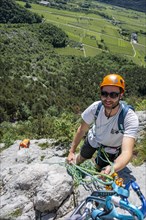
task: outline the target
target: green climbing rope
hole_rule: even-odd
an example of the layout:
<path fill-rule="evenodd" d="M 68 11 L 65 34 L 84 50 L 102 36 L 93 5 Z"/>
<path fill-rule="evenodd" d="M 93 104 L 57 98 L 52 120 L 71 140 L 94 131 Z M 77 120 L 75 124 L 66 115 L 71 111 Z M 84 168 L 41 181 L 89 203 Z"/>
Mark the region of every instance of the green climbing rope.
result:
<path fill-rule="evenodd" d="M 66 166 L 68 171 L 73 178 L 74 180 L 75 185 L 83 184 L 87 183 L 85 184 L 89 183 L 89 180 L 86 179 L 85 176 L 89 176 L 90 178 L 90 182 L 92 182 L 95 184 L 99 184 L 99 183 L 103 185 L 104 186 L 109 185 L 107 186 L 111 186 L 114 180 L 112 179 L 114 178 L 110 176 L 114 173 L 114 170 L 113 163 L 109 160 L 108 155 L 105 151 L 104 148 L 98 149 L 103 153 L 106 160 L 109 164 L 111 167 L 111 171 L 109 175 L 104 174 L 97 171 L 95 167 L 95 165 L 91 160 L 87 160 L 79 166 L 73 163 L 71 164 L 67 164 Z"/>
<path fill-rule="evenodd" d="M 66 164 L 67 169 L 70 175 L 73 177 L 75 185 L 86 184 L 93 183 L 97 185 L 100 183 L 100 184 L 104 186 L 108 185 L 112 185 L 113 181 L 113 178 L 109 175 L 103 174 L 99 172 L 97 172 L 95 166 L 91 160 L 88 160 L 86 161 L 80 165 L 80 166 L 73 163 L 71 164 Z M 90 178 L 91 179 L 87 179 L 84 177 L 89 176 Z M 104 181 L 103 179 L 104 177 Z"/>

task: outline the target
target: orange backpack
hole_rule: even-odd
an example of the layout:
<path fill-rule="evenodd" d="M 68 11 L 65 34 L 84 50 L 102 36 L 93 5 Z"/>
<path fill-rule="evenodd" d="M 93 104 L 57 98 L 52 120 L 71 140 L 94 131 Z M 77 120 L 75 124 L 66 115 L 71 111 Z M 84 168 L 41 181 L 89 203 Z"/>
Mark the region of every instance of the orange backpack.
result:
<path fill-rule="evenodd" d="M 29 139 L 25 139 L 20 143 L 19 148 L 19 149 L 22 148 L 29 148 L 30 144 L 30 140 Z"/>

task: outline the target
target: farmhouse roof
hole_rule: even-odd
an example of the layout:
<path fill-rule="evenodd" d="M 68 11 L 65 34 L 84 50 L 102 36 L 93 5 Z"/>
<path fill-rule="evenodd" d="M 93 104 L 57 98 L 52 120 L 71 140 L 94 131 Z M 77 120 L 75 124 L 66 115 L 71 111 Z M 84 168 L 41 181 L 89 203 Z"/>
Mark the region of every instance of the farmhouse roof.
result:
<path fill-rule="evenodd" d="M 137 34 L 136 33 L 132 33 L 131 36 L 133 37 L 137 37 Z"/>

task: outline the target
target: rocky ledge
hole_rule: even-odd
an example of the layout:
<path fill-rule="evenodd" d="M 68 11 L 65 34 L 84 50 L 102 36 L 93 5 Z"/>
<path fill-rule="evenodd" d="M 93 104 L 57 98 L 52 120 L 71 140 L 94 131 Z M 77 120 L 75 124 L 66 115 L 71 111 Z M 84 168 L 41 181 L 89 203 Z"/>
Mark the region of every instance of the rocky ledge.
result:
<path fill-rule="evenodd" d="M 1 175 L 0 179 L 1 193 L 0 202 L 1 200 L 1 205 L 0 220 L 64 220 L 72 211 L 75 205 L 79 204 L 87 196 L 92 192 L 86 190 L 82 185 L 74 189 L 72 177 L 69 175 L 65 166 L 65 161 L 66 149 L 64 149 L 60 146 L 55 146 L 54 140 L 48 139 L 41 139 L 39 140 L 31 140 L 29 149 L 23 149 L 19 150 L 19 145 L 21 141 L 17 140 L 13 145 L 1 153 Z M 139 185 L 143 194 L 146 198 L 146 163 L 138 167 L 135 167 L 130 164 L 118 174 L 124 178 L 125 182 L 134 179 Z M 139 138 L 141 137 L 146 128 L 146 112 L 139 112 L 138 114 L 140 123 Z M 131 189 L 130 198 L 131 203 L 139 206 L 140 202 L 136 194 Z"/>

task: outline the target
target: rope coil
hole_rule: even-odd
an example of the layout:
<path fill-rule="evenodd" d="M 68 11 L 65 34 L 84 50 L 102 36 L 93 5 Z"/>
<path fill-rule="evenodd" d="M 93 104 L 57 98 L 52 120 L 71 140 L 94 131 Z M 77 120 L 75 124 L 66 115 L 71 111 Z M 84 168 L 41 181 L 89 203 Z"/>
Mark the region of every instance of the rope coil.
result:
<path fill-rule="evenodd" d="M 97 171 L 96 170 L 94 164 L 93 165 L 92 161 L 85 161 L 84 163 L 80 165 L 80 166 L 73 163 L 71 164 L 66 164 L 66 169 L 67 167 L 68 172 L 72 177 L 74 181 L 74 184 L 78 186 L 78 185 L 82 184 L 83 185 L 87 188 L 89 188 L 91 185 L 92 184 L 95 189 L 102 189 L 106 186 L 110 186 L 112 185 L 114 181 L 113 182 L 113 177 L 109 175 L 104 174 Z"/>

